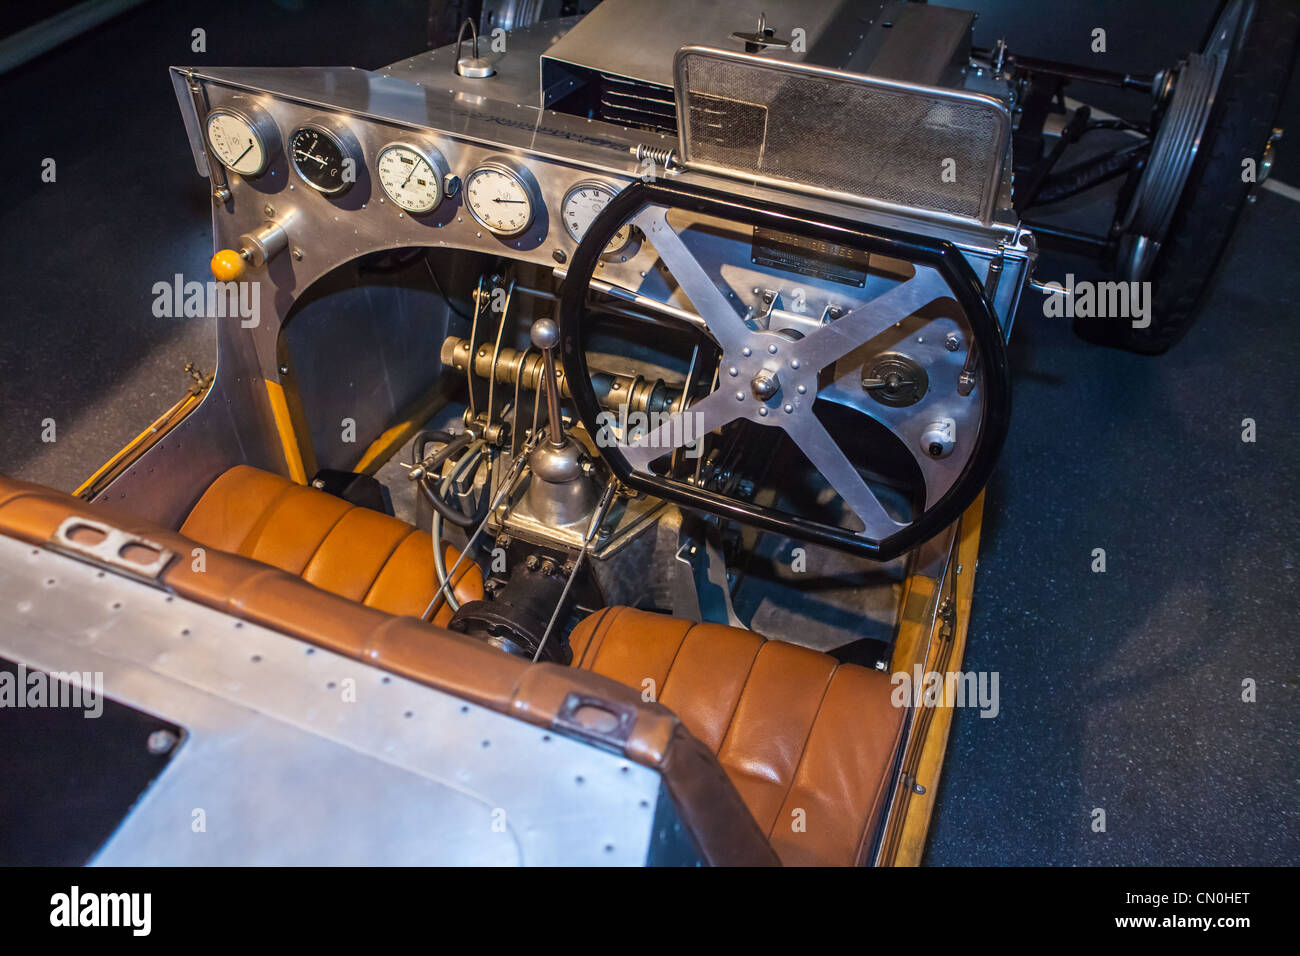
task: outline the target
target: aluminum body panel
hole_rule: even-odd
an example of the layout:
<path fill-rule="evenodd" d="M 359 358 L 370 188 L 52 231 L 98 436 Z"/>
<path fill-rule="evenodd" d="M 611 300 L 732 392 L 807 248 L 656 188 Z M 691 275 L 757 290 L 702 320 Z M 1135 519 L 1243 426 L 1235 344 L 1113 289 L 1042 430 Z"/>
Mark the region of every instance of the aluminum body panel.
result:
<path fill-rule="evenodd" d="M 93 860 L 100 865 L 211 865 L 434 864 L 641 865 L 646 861 L 660 780 L 658 772 L 596 747 L 467 702 L 448 694 L 53 552 L 0 535 L 0 655 L 35 669 L 102 672 L 104 695 L 187 728 L 175 757 Z M 195 830 L 200 809 L 206 830 Z"/>
<path fill-rule="evenodd" d="M 678 48 L 704 44 L 742 51 L 745 45 L 731 34 L 753 32 L 761 15 L 778 40 L 794 40 L 794 30 L 802 31 L 800 48 L 772 46 L 761 54 L 775 60 L 844 69 L 907 82 L 944 85 L 960 82 L 960 65 L 968 48 L 974 15 L 968 11 L 896 1 L 806 3 L 799 0 L 741 0 L 725 3 L 700 3 L 695 0 L 664 0 L 650 5 L 637 0 L 605 0 L 543 52 L 543 73 L 551 63 L 575 66 L 672 88 L 672 62 Z"/>

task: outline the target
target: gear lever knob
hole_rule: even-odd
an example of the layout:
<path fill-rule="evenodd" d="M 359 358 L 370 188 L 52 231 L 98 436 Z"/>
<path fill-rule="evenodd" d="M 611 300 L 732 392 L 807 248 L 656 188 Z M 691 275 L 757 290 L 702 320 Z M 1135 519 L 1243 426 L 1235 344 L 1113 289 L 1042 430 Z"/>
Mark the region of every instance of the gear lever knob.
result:
<path fill-rule="evenodd" d="M 557 324 L 551 318 L 539 318 L 533 322 L 530 331 L 531 342 L 534 346 L 544 351 L 548 351 L 557 345 L 559 337 Z"/>
<path fill-rule="evenodd" d="M 533 345 L 541 350 L 543 355 L 548 421 L 548 440 L 553 447 L 561 448 L 566 445 L 567 439 L 563 430 L 560 402 L 560 391 L 553 351 L 559 340 L 558 326 L 551 318 L 539 318 L 533 322 L 530 331 L 530 337 Z"/>

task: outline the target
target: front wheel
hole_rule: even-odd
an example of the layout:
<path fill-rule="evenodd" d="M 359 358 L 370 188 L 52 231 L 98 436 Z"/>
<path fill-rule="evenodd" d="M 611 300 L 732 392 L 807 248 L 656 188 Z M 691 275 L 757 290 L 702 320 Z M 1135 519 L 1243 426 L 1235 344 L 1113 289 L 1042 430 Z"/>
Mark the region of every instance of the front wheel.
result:
<path fill-rule="evenodd" d="M 1300 27 L 1300 6 L 1293 0 L 1231 0 L 1223 6 L 1200 54 L 1192 54 L 1179 68 L 1172 97 L 1128 208 L 1123 211 L 1119 258 L 1120 277 L 1130 282 L 1151 282 L 1150 324 L 1141 328 L 1111 320 L 1077 320 L 1076 329 L 1083 337 L 1146 354 L 1162 354 L 1188 331 L 1223 259 L 1236 224 L 1252 188 L 1267 171 L 1276 117 L 1292 69 Z"/>

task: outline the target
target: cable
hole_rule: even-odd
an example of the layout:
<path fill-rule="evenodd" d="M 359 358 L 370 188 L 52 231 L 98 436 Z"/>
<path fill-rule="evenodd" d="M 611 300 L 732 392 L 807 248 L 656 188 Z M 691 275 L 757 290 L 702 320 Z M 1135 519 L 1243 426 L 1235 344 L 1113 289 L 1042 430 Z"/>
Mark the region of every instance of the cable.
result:
<path fill-rule="evenodd" d="M 446 600 L 453 613 L 459 610 L 460 605 L 454 594 L 454 587 L 450 586 L 442 545 L 442 513 L 435 509 L 432 526 L 432 538 L 434 562 L 439 585 L 439 591 L 445 594 Z M 440 493 L 445 495 L 453 483 L 459 479 L 471 462 L 476 467 L 486 445 L 481 439 L 474 442 L 450 475 L 444 481 Z M 425 487 L 426 493 L 433 494 Z M 487 496 L 485 489 L 484 500 Z"/>
<path fill-rule="evenodd" d="M 425 261 L 426 267 L 430 275 L 436 290 L 444 300 L 450 310 L 462 319 L 468 322 L 473 322 L 472 317 L 460 311 L 446 293 L 434 271 L 426 255 Z"/>
<path fill-rule="evenodd" d="M 424 463 L 427 446 L 432 442 L 444 443 L 444 447 L 437 452 L 424 467 L 425 475 L 421 480 L 421 485 L 434 508 L 447 520 L 459 527 L 467 529 L 483 519 L 485 515 L 483 504 L 486 500 L 485 495 L 475 513 L 467 515 L 459 508 L 449 503 L 444 497 L 445 489 L 439 494 L 428 486 L 427 481 L 433 475 L 435 480 L 444 463 L 476 440 L 473 434 L 466 432 L 456 436 L 441 430 L 421 432 L 414 441 L 414 451 L 417 461 Z"/>

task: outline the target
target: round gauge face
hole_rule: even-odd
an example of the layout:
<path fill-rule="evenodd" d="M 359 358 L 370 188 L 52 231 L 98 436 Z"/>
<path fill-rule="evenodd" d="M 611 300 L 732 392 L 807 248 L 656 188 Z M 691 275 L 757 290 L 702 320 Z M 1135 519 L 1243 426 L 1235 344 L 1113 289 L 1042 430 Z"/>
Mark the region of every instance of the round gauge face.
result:
<path fill-rule="evenodd" d="M 534 213 L 532 192 L 517 173 L 503 166 L 487 165 L 474 170 L 469 176 L 465 185 L 466 201 L 471 213 L 477 221 L 494 233 L 505 236 L 519 234 L 532 223 Z"/>
<path fill-rule="evenodd" d="M 567 231 L 574 240 L 580 242 L 593 221 L 615 195 L 615 189 L 604 183 L 592 181 L 580 183 L 569 190 L 563 201 L 562 218 Z M 608 255 L 618 252 L 629 244 L 631 237 L 631 224 L 624 224 L 612 237 L 603 254 Z"/>
<path fill-rule="evenodd" d="M 402 209 L 413 214 L 429 213 L 439 205 L 443 197 L 443 174 L 436 167 L 442 165 L 438 160 L 413 147 L 402 144 L 394 144 L 385 148 L 379 155 L 376 167 L 377 178 L 390 200 Z"/>
<path fill-rule="evenodd" d="M 300 177 L 311 186 L 324 194 L 331 195 L 342 193 L 350 187 L 356 176 L 355 159 L 349 155 L 335 134 L 317 126 L 304 126 L 295 131 L 290 140 L 290 155 L 295 169 Z"/>
<path fill-rule="evenodd" d="M 207 137 L 214 154 L 224 166 L 244 176 L 256 176 L 264 170 L 268 161 L 268 149 L 261 135 L 247 118 L 239 114 L 225 110 L 213 110 L 207 118 Z"/>

